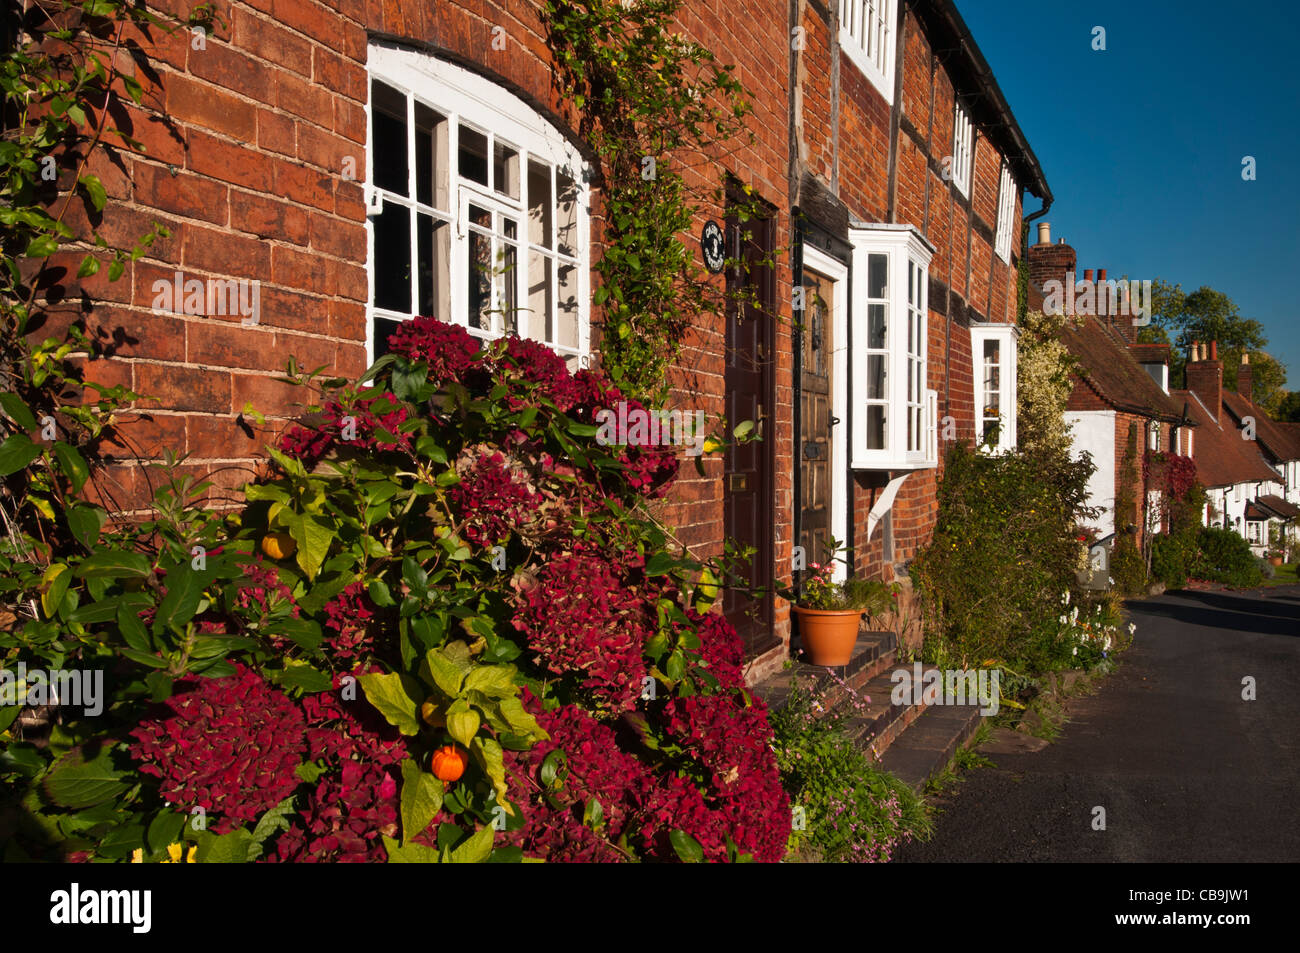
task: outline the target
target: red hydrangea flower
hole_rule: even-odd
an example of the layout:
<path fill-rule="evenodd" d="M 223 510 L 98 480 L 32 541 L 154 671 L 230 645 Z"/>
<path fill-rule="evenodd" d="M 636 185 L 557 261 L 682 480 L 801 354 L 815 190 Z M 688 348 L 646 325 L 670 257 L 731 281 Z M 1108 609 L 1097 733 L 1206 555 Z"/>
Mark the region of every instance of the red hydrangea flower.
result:
<path fill-rule="evenodd" d="M 357 401 L 350 407 L 332 401 L 325 404 L 322 413 L 324 421 L 318 428 L 294 425 L 281 435 L 278 446 L 281 451 L 311 466 L 336 446 L 357 450 L 384 450 L 398 447 L 411 450 L 410 435 L 398 431 L 408 416 L 408 409 L 391 392 L 376 397 Z M 381 428 L 394 436 L 396 442 L 381 442 L 374 433 Z M 375 409 L 377 404 L 388 409 Z"/>
<path fill-rule="evenodd" d="M 141 763 L 140 773 L 160 779 L 160 792 L 169 801 L 187 808 L 200 806 L 213 817 L 212 830 L 221 834 L 256 819 L 291 793 L 301 783 L 295 773 L 305 747 L 303 714 L 289 697 L 267 683 L 260 674 L 237 663 L 235 675 L 218 679 L 189 678 L 176 682 L 176 693 L 162 705 L 163 714 L 143 720 L 132 732 L 131 756 Z"/>
<path fill-rule="evenodd" d="M 477 363 L 480 353 L 480 343 L 462 327 L 447 323 L 430 316 L 421 316 L 403 323 L 390 335 L 387 344 L 389 352 L 403 356 L 414 362 L 426 362 L 429 367 L 429 381 L 437 385 L 452 381 L 462 382 L 467 371 Z"/>
<path fill-rule="evenodd" d="M 526 476 L 517 468 L 508 467 L 505 454 L 488 446 L 468 449 L 456 463 L 461 482 L 447 489 L 447 498 L 467 522 L 463 532 L 465 538 L 476 545 L 492 546 L 508 538 L 513 530 L 531 522 L 543 499 L 529 484 Z"/>
<path fill-rule="evenodd" d="M 520 591 L 513 626 L 525 636 L 538 664 L 558 676 L 577 674 L 580 686 L 591 694 L 596 703 L 618 710 L 630 709 L 639 695 L 646 670 L 642 651 L 649 634 L 646 599 L 626 587 L 606 556 L 581 549 L 569 556 L 552 559 L 543 568 L 532 585 Z"/>
<path fill-rule="evenodd" d="M 337 661 L 347 662 L 372 653 L 374 649 L 374 638 L 368 624 L 375 615 L 374 607 L 368 596 L 365 582 L 358 581 L 348 585 L 323 607 L 326 618 L 323 624 L 324 629 L 334 634 L 325 634 L 324 642 L 331 657 Z"/>

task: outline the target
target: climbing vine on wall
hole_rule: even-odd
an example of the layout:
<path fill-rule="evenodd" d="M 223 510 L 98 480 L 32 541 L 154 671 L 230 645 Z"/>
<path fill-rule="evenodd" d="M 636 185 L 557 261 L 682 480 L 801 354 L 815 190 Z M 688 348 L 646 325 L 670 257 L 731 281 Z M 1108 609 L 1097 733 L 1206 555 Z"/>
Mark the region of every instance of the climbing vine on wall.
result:
<path fill-rule="evenodd" d="M 542 14 L 557 65 L 557 81 L 580 115 L 580 131 L 601 161 L 605 250 L 593 268 L 599 279 L 593 302 L 606 313 L 600 352 L 603 369 L 624 393 L 655 402 L 667 395 L 669 369 L 679 354 L 687 330 L 701 313 L 719 313 L 725 301 L 700 264 L 697 251 L 681 237 L 691 230 L 701 195 L 692 161 L 717 161 L 720 151 L 748 141 L 745 118 L 750 108 L 731 65 L 719 63 L 707 48 L 671 30 L 682 0 L 547 0 Z M 752 213 L 752 208 L 737 213 L 743 223 Z"/>

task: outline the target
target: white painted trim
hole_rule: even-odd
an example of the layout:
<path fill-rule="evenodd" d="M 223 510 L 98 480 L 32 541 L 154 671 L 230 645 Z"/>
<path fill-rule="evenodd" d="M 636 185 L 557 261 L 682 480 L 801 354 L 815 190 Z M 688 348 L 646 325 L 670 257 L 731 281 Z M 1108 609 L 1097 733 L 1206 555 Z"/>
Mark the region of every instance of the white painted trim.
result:
<path fill-rule="evenodd" d="M 868 515 L 867 536 L 868 542 L 876 526 L 886 513 L 891 509 L 898 491 L 910 472 L 905 472 L 900 475 L 891 479 L 880 496 L 872 507 Z"/>
<path fill-rule="evenodd" d="M 527 287 L 529 242 L 527 215 L 528 164 L 531 157 L 551 166 L 553 213 L 559 210 L 554 168 L 564 169 L 572 175 L 577 190 L 575 256 L 559 255 L 558 244 L 547 253 L 552 274 L 552 296 L 557 318 L 560 295 L 557 261 L 572 262 L 577 268 L 578 333 L 575 346 L 551 345 L 564 357 L 576 356 L 582 366 L 590 365 L 590 244 L 589 233 L 591 169 L 575 145 L 551 122 L 512 93 L 488 79 L 448 61 L 421 52 L 373 42 L 368 48 L 367 81 L 378 80 L 407 96 L 408 176 L 414 168 L 414 102 L 417 98 L 448 119 L 448 162 L 454 164 L 458 149 L 459 122 L 481 131 L 519 151 L 519 197 L 515 199 L 482 189 L 492 209 L 507 211 L 519 221 L 518 258 L 515 270 L 518 333 L 526 337 L 529 317 Z M 469 187 L 450 168 L 450 207 L 433 218 L 449 222 L 458 231 L 451 245 L 449 272 L 454 302 L 464 302 L 467 270 L 460 242 L 464 234 L 462 201 Z M 373 362 L 373 326 L 376 316 L 401 321 L 410 316 L 375 308 L 374 225 L 366 220 L 368 297 L 365 346 L 368 363 Z M 416 195 L 396 196 L 385 193 L 382 199 L 410 208 L 411 254 L 413 263 L 418 255 Z M 366 146 L 366 190 L 374 189 L 374 144 Z M 410 277 L 413 312 L 418 310 L 418 290 L 414 266 Z M 369 94 L 365 106 L 367 130 L 371 130 L 371 106 Z M 499 335 L 473 331 L 474 335 L 488 339 Z"/>
<path fill-rule="evenodd" d="M 885 100 L 886 104 L 892 107 L 894 100 L 894 80 L 897 63 L 898 32 L 897 25 L 897 0 L 876 0 L 888 7 L 884 18 L 886 27 L 886 41 L 884 46 L 885 60 L 883 71 L 869 55 L 851 31 L 844 15 L 848 6 L 854 7 L 853 17 L 860 16 L 865 0 L 841 0 L 838 36 L 838 42 L 841 50 L 864 75 Z"/>
<path fill-rule="evenodd" d="M 971 326 L 972 381 L 975 412 L 976 439 L 979 439 L 983 407 L 982 353 L 985 340 L 997 340 L 1000 345 L 1000 402 L 1003 409 L 1003 421 L 995 454 L 1005 453 L 1017 445 L 1016 419 L 1017 413 L 1018 364 L 1016 341 L 1019 332 L 1015 325 L 1005 324 L 979 323 Z"/>
<path fill-rule="evenodd" d="M 835 284 L 834 305 L 832 315 L 832 339 L 834 343 L 831 366 L 832 380 L 831 415 L 840 421 L 832 430 L 831 505 L 831 535 L 847 545 L 853 544 L 847 537 L 848 489 L 847 483 L 848 453 L 848 266 L 805 244 L 803 248 L 803 266 L 825 276 Z M 835 565 L 835 577 L 838 582 L 847 578 L 847 567 L 838 561 Z M 796 460 L 802 462 L 801 445 L 796 445 Z"/>

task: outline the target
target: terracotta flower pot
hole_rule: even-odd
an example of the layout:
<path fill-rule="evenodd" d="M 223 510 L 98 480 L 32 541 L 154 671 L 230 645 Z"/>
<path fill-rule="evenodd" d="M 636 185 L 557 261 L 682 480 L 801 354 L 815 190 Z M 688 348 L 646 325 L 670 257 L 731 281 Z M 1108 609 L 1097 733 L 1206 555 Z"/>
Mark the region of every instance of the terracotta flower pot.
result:
<path fill-rule="evenodd" d="M 1269 556 L 1269 562 L 1272 566 L 1277 567 L 1281 567 L 1283 564 L 1283 557 L 1279 556 Z"/>
<path fill-rule="evenodd" d="M 798 620 L 800 639 L 811 664 L 823 666 L 839 666 L 848 664 L 857 639 L 863 610 L 820 610 L 794 606 L 793 611 Z"/>

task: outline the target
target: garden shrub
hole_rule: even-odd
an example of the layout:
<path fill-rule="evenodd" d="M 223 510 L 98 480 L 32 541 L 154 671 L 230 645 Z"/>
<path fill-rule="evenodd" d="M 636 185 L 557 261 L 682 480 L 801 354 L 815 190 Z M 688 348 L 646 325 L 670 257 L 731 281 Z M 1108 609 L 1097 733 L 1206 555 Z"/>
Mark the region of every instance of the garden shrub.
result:
<path fill-rule="evenodd" d="M 1163 583 L 1167 589 L 1177 589 L 1185 587 L 1195 562 L 1197 551 L 1197 537 L 1194 531 L 1169 534 L 1162 534 L 1152 537 L 1149 543 L 1152 549 L 1152 575 Z"/>
<path fill-rule="evenodd" d="M 5 859 L 164 860 L 190 842 L 198 860 L 354 861 L 375 860 L 780 860 L 790 831 L 790 802 L 781 787 L 766 708 L 743 689 L 740 639 L 709 607 L 699 564 L 679 554 L 641 506 L 670 486 L 678 463 L 668 449 L 600 445 L 594 413 L 624 398 L 607 381 L 585 370 L 574 374 L 545 346 L 514 337 L 482 345 L 461 329 L 425 317 L 402 326 L 362 382 L 326 381 L 310 413 L 269 448 L 273 471 L 245 488 L 247 504 L 229 514 L 188 505 L 203 486 L 176 479 L 163 488 L 156 517 L 138 527 L 112 527 L 102 509 L 85 504 L 60 544 L 35 557 L 34 539 L 6 539 L 0 552 L 9 625 L 0 636 L 0 665 L 104 671 L 108 698 L 100 716 L 48 709 L 43 725 L 13 725 L 19 706 L 0 709 L 0 730 L 13 728 L 0 762 L 6 813 L 21 820 L 3 835 Z M 469 755 L 463 777 L 444 780 L 430 772 L 430 753 L 449 744 Z M 6 448 L 44 407 L 28 407 L 6 394 Z M 45 479 L 67 480 L 47 450 L 29 468 L 10 470 L 11 490 L 39 468 Z"/>
<path fill-rule="evenodd" d="M 933 539 L 913 563 L 912 572 L 925 601 L 927 622 L 926 657 L 941 667 L 972 667 L 989 659 L 1012 660 L 1027 651 L 1036 631 L 1056 616 L 1061 593 L 1075 587 L 1079 548 L 1074 525 L 1085 511 L 1086 483 L 1092 464 L 1055 455 L 1047 466 L 1042 457 L 1016 452 L 994 456 L 982 454 L 959 442 L 949 451 L 939 489 L 939 514 Z"/>
<path fill-rule="evenodd" d="M 771 714 L 781 778 L 797 811 L 801 812 L 801 826 L 790 833 L 790 851 L 797 858 L 828 862 L 888 862 L 898 846 L 913 839 L 927 841 L 934 831 L 924 801 L 905 783 L 882 769 L 844 732 L 843 721 L 852 714 L 852 706 L 823 715 L 818 698 L 797 684 L 783 707 Z"/>
<path fill-rule="evenodd" d="M 1194 567 L 1195 578 L 1218 582 L 1240 588 L 1249 588 L 1258 585 L 1262 578 L 1258 563 L 1246 540 L 1233 531 L 1206 527 L 1201 529 L 1197 535 L 1198 550 Z"/>

